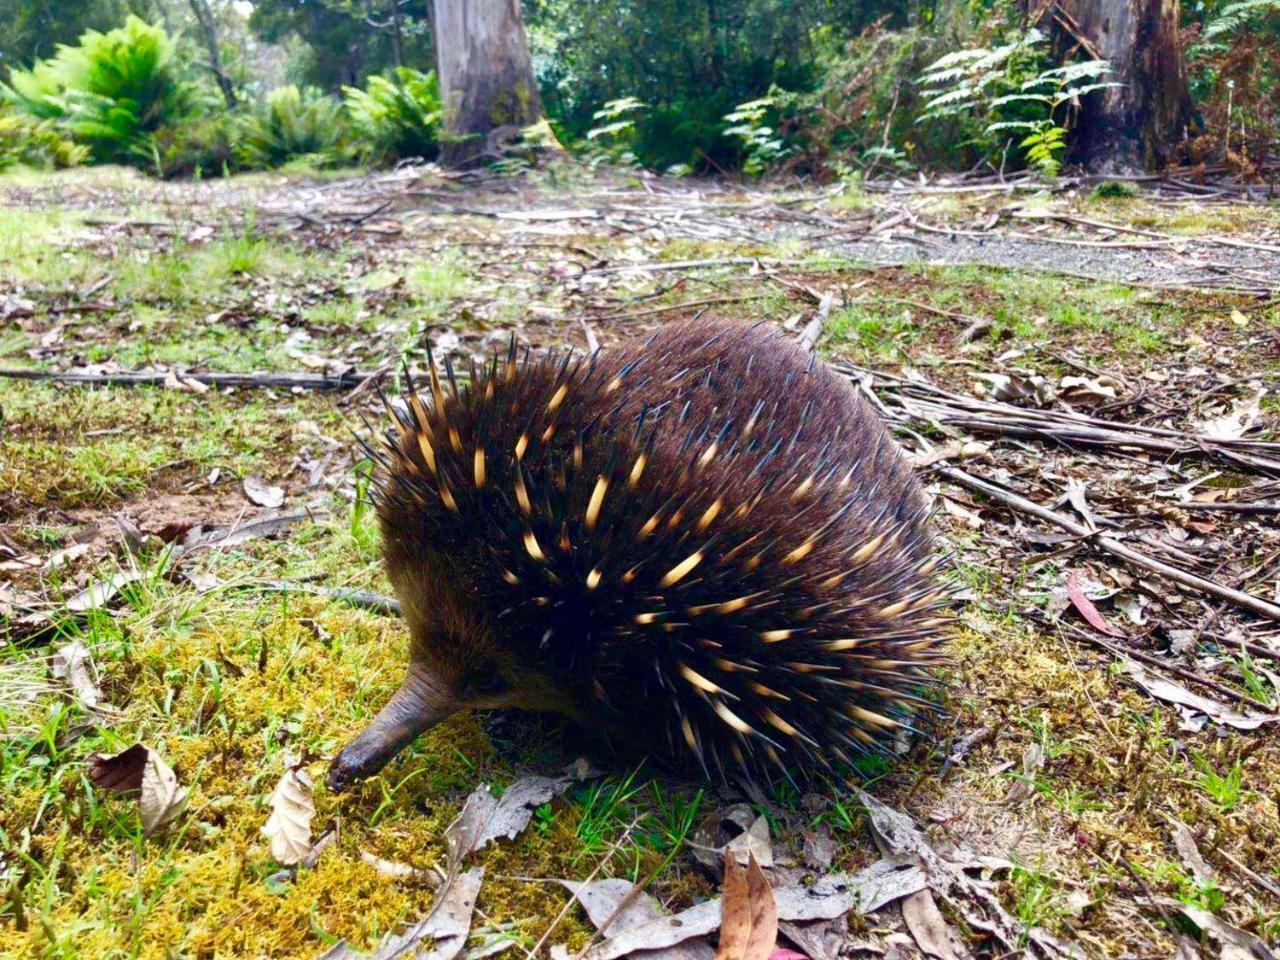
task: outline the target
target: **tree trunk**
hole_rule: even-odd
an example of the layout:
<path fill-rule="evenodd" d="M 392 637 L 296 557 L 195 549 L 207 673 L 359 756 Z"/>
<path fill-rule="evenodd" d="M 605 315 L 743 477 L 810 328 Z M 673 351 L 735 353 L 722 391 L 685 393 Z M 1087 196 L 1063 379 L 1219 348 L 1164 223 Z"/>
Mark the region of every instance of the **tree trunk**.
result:
<path fill-rule="evenodd" d="M 392 31 L 393 55 L 394 63 L 397 68 L 404 66 L 403 16 L 401 8 L 401 0 L 391 0 L 390 10 Z"/>
<path fill-rule="evenodd" d="M 1084 43 L 1087 52 L 1108 60 L 1116 73 L 1106 78 L 1119 84 L 1090 95 L 1073 134 L 1071 158 L 1098 172 L 1127 172 L 1144 169 L 1157 170 L 1169 163 L 1195 117 L 1179 40 L 1179 0 L 1059 0 L 1056 17 L 1069 45 Z"/>
<path fill-rule="evenodd" d="M 470 162 L 488 151 L 490 136 L 508 129 L 513 132 L 535 123 L 541 115 L 519 0 L 432 0 L 432 24 L 437 70 L 445 111 L 441 155 L 444 164 L 456 166 Z"/>
<path fill-rule="evenodd" d="M 229 108 L 236 108 L 237 100 L 233 84 L 223 69 L 214 21 L 205 0 L 189 0 L 189 4 L 198 22 L 204 37 L 209 54 L 209 66 Z"/>

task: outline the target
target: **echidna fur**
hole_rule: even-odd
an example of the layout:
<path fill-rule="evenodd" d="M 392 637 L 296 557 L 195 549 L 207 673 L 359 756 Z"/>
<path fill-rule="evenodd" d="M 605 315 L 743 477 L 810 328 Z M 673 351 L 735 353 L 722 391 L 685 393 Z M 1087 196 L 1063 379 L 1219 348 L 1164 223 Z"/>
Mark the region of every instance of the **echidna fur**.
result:
<path fill-rule="evenodd" d="M 329 775 L 334 788 L 374 772 L 417 733 L 458 709 L 476 705 L 558 710 L 675 760 L 693 759 L 709 777 L 831 774 L 859 754 L 882 750 L 929 702 L 930 668 L 940 663 L 945 602 L 924 498 L 902 453 L 875 413 L 853 387 L 771 327 L 723 322 L 669 324 L 647 341 L 585 356 L 509 354 L 477 368 L 461 386 L 447 364 L 443 383 L 434 366 L 423 394 L 410 385 L 380 448 L 375 496 L 389 575 L 400 597 L 412 639 L 410 672 L 404 686 L 366 732 L 339 757 Z"/>

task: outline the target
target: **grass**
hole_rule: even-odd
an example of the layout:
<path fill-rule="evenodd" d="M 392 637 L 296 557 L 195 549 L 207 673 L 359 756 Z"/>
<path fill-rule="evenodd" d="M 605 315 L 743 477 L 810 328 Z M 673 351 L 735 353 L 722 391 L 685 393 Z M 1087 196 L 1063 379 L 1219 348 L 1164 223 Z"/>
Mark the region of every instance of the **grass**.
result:
<path fill-rule="evenodd" d="M 506 745 L 480 716 L 457 716 L 410 747 L 378 777 L 339 798 L 317 788 L 317 826 L 340 821 L 340 840 L 293 882 L 281 881 L 259 829 L 287 756 L 305 756 L 319 780 L 327 757 L 373 715 L 401 678 L 407 638 L 399 621 L 305 596 L 264 593 L 253 585 L 277 579 L 387 591 L 378 560 L 376 520 L 359 499 L 367 483 L 349 440 L 361 413 L 321 394 L 70 387 L 4 382 L 0 442 L 0 534 L 18 549 L 46 557 L 96 526 L 178 497 L 226 523 L 247 508 L 238 479 L 253 473 L 288 487 L 291 506 L 314 503 L 318 517 L 283 536 L 189 556 L 178 567 L 166 547 L 146 538 L 128 553 L 102 549 L 71 568 L 5 576 L 6 588 L 57 600 L 132 563 L 145 574 L 107 610 L 64 619 L 46 647 L 0 646 L 0 956 L 54 958 L 313 957 L 338 936 L 361 948 L 431 908 L 432 890 L 378 873 L 360 854 L 424 868 L 444 861 L 443 831 L 477 783 L 505 785 L 526 768 L 555 773 L 571 749 L 530 722 L 528 737 Z M 970 601 L 956 633 L 942 722 L 899 763 L 870 759 L 858 773 L 887 801 L 911 811 L 939 840 L 1016 859 L 995 890 L 1021 924 L 1045 926 L 1100 956 L 1173 950 L 1160 918 L 1135 906 L 1131 866 L 1156 893 L 1211 909 L 1267 938 L 1280 935 L 1276 903 L 1244 894 L 1233 875 L 1197 882 L 1176 860 L 1168 820 L 1189 824 L 1212 860 L 1220 849 L 1280 882 L 1270 851 L 1279 828 L 1280 749 L 1274 741 L 1181 732 L 1177 716 L 1128 685 L 1103 656 L 1030 628 L 1009 598 L 1046 595 L 1059 567 L 1020 571 L 978 558 L 988 534 L 956 527 L 948 533 Z M 329 251 L 251 226 L 192 242 L 156 236 L 104 243 L 78 212 L 50 203 L 0 213 L 0 291 L 33 299 L 36 315 L 0 338 L 7 364 L 114 362 L 123 367 L 205 364 L 216 369 L 300 369 L 306 356 L 375 365 L 448 321 L 459 334 L 518 321 L 535 342 L 581 342 L 580 328 L 529 316 L 528 303 L 549 303 L 572 319 L 583 306 L 546 278 L 444 241 L 437 251 L 354 233 Z M 1258 332 L 1224 323 L 1224 303 L 1015 271 L 928 267 L 876 271 L 790 244 L 759 253 L 805 261 L 794 280 L 846 295 L 826 326 L 824 350 L 859 363 L 926 368 L 930 377 L 963 389 L 1013 347 L 1025 351 L 1016 364 L 1047 376 L 1069 372 L 1062 355 L 1130 374 L 1189 356 L 1192 333 L 1217 350 L 1235 350 Z M 681 853 L 696 827 L 725 804 L 713 787 L 680 783 L 642 766 L 611 772 L 538 809 L 528 832 L 487 848 L 478 927 L 531 948 L 567 897 L 558 884 L 518 879 L 582 878 L 631 829 L 604 875 L 640 878 L 661 867 L 652 892 L 678 908 L 714 891 Z M 591 306 L 605 316 L 713 297 L 768 293 L 715 312 L 776 322 L 813 309 L 794 290 L 711 270 L 673 290 L 673 276 L 631 278 L 602 290 Z M 141 740 L 158 750 L 192 792 L 187 811 L 165 836 L 143 839 L 135 803 L 91 788 L 85 761 Z M 799 861 L 798 836 L 823 825 L 837 840 L 837 868 L 857 870 L 875 858 L 863 809 L 833 786 L 802 793 L 782 785 L 767 808 L 780 854 Z M 92 717 L 47 677 L 47 653 L 74 638 L 91 648 L 113 716 Z M 146 180 L 85 178 L 6 180 L 0 188 L 72 196 L 80 186 L 133 191 L 126 209 L 165 211 Z M 952 736 L 989 724 L 997 732 L 945 780 L 937 775 Z M 681 240 L 661 245 L 655 256 L 674 261 L 742 255 L 741 245 Z M 1005 799 L 1031 744 L 1046 752 L 1024 805 Z M 101 279 L 109 310 L 50 312 Z M 636 256 L 633 239 L 573 238 L 619 263 Z M 649 328 L 675 312 L 598 324 L 607 340 Z M 559 931 L 574 952 L 588 937 L 588 922 L 572 910 Z M 1260 670 L 1240 665 L 1250 695 L 1275 698 Z M 972 317 L 992 326 L 961 350 L 953 341 Z M 327 481 L 306 492 L 309 471 L 328 454 Z M 37 347 L 56 327 L 61 344 L 43 354 Z M 245 192 L 271 189 L 267 178 L 245 178 Z"/>

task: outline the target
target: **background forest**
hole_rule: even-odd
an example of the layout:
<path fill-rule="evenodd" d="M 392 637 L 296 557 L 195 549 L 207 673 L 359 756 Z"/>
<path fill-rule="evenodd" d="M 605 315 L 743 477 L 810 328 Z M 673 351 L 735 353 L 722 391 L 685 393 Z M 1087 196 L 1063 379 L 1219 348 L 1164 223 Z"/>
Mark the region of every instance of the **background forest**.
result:
<path fill-rule="evenodd" d="M 1280 0 L 1224 0 L 1134 5 L 1154 17 L 1176 18 L 1139 41 L 1161 59 L 1148 77 L 1089 41 L 1084 4 L 993 2 L 708 0 L 704 3 L 526 0 L 523 11 L 532 63 L 547 125 L 525 134 L 526 145 L 555 142 L 591 161 L 635 165 L 666 174 L 795 172 L 823 177 L 939 170 L 1032 168 L 1053 175 L 1065 164 L 1134 168 L 1219 164 L 1254 180 L 1280 129 Z M 427 0 L 0 0 L 0 165 L 130 164 L 164 177 L 208 176 L 294 164 L 310 168 L 392 164 L 408 158 L 437 158 L 442 113 Z M 1090 118 L 1117 88 L 1139 88 L 1138 97 L 1157 98 L 1158 138 L 1119 158 L 1102 146 Z M 531 155 L 509 145 L 495 159 L 519 165 Z"/>

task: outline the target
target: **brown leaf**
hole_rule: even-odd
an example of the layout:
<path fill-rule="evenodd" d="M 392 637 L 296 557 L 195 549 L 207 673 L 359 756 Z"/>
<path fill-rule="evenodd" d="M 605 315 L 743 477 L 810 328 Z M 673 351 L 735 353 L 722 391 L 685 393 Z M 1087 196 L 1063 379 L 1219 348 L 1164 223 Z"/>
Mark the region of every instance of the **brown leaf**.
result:
<path fill-rule="evenodd" d="M 100 790 L 138 796 L 144 835 L 150 836 L 172 823 L 185 809 L 188 791 L 180 786 L 172 769 L 151 749 L 139 743 L 114 756 L 96 755 L 90 758 L 88 771 L 91 782 Z"/>
<path fill-rule="evenodd" d="M 926 889 L 910 895 L 902 901 L 901 910 L 908 929 L 922 953 L 937 960 L 963 960 L 971 955 L 957 934 L 946 921 L 939 910 L 930 891 Z"/>
<path fill-rule="evenodd" d="M 376 960 L 395 960 L 413 958 L 417 960 L 451 960 L 464 949 L 469 933 L 476 902 L 483 881 L 484 867 L 478 867 L 454 877 L 437 897 L 428 916 L 402 934 L 389 936 L 380 943 L 376 955 Z"/>
<path fill-rule="evenodd" d="M 750 856 L 745 872 L 731 852 L 726 851 L 722 892 L 722 914 L 719 945 L 715 960 L 767 960 L 777 941 L 778 912 L 772 889 L 754 856 Z"/>
<path fill-rule="evenodd" d="M 271 856 L 279 863 L 285 866 L 297 864 L 307 857 L 311 850 L 310 823 L 315 814 L 311 780 L 305 771 L 290 766 L 285 772 L 272 794 L 269 803 L 272 812 L 260 831 L 270 839 Z"/>

